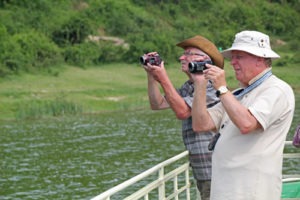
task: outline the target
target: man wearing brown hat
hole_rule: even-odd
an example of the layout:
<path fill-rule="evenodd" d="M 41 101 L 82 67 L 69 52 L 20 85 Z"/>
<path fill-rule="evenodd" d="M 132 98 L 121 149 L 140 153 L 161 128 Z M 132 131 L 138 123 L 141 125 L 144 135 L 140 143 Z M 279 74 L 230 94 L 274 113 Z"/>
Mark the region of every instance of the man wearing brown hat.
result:
<path fill-rule="evenodd" d="M 279 58 L 279 55 L 271 49 L 269 36 L 263 33 L 256 31 L 243 31 L 236 34 L 232 47 L 222 52 L 225 57 L 230 59 L 236 78 L 240 82 L 241 89 L 231 92 L 226 88 L 225 71 L 213 65 L 209 65 L 202 75 L 193 75 L 195 87 L 194 101 L 192 109 L 193 125 L 194 130 L 199 132 L 213 130 L 219 131 L 215 141 L 212 159 L 212 171 L 211 200 L 280 200 L 281 196 L 281 186 L 283 151 L 285 140 L 291 124 L 295 107 L 295 99 L 292 88 L 282 80 L 272 74 L 271 64 L 273 59 Z M 206 101 L 205 93 L 207 80 L 211 80 L 221 102 L 213 107 L 207 109 L 205 105 Z"/>
<path fill-rule="evenodd" d="M 171 108 L 178 119 L 182 120 L 182 134 L 184 143 L 186 148 L 189 152 L 189 158 L 194 177 L 197 182 L 197 186 L 202 200 L 207 200 L 210 198 L 211 162 L 211 153 L 208 149 L 208 145 L 214 133 L 210 131 L 204 132 L 200 134 L 196 133 L 192 130 L 192 126 L 191 109 L 193 100 L 194 86 L 188 66 L 190 62 L 211 61 L 217 66 L 223 69 L 224 59 L 214 44 L 207 39 L 201 36 L 197 36 L 184 40 L 176 45 L 184 49 L 183 53 L 179 58 L 181 63 L 182 71 L 187 75 L 188 79 L 179 89 L 175 89 L 170 80 L 164 67 L 163 61 L 158 67 L 150 64 L 144 65 L 148 79 L 148 93 L 151 109 L 156 110 Z M 208 108 L 216 104 L 219 100 L 215 95 L 215 91 L 210 81 L 207 82 L 207 99 L 206 104 Z M 160 91 L 160 86 L 164 90 L 164 96 Z M 155 54 L 155 52 L 147 54 L 149 56 Z"/>

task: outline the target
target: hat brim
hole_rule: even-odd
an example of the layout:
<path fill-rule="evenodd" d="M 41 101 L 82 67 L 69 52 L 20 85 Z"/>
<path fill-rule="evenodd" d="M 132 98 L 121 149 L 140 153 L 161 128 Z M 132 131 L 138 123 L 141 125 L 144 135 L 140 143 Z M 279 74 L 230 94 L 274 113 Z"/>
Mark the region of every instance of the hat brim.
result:
<path fill-rule="evenodd" d="M 204 52 L 211 57 L 212 60 L 215 65 L 223 69 L 224 67 L 224 58 L 217 48 L 212 42 L 205 38 L 201 36 L 197 35 L 197 36 L 184 40 L 176 45 L 185 49 L 189 47 L 194 47 L 199 49 Z"/>
<path fill-rule="evenodd" d="M 280 56 L 276 53 L 273 51 L 269 49 L 256 47 L 247 47 L 240 46 L 236 47 L 232 47 L 221 52 L 222 55 L 226 58 L 230 59 L 231 57 L 231 52 L 235 50 L 238 51 L 243 51 L 259 57 L 275 59 L 280 58 Z"/>

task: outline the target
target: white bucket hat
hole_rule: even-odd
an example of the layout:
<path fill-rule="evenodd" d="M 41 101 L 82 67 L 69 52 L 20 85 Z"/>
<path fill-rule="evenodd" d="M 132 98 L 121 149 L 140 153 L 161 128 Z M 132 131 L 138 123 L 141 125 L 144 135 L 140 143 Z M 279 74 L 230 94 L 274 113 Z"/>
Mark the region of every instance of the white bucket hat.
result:
<path fill-rule="evenodd" d="M 270 43 L 269 36 L 260 32 L 254 31 L 243 31 L 235 35 L 235 39 L 232 45 L 232 47 L 221 52 L 224 57 L 227 58 L 231 58 L 231 51 L 233 50 L 244 51 L 259 57 L 275 59 L 281 57 L 271 49 Z"/>

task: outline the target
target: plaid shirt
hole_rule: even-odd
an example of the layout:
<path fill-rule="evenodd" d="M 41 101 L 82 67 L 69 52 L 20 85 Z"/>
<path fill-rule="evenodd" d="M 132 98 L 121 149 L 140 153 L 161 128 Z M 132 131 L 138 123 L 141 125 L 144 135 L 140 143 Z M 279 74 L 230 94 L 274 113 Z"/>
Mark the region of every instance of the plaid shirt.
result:
<path fill-rule="evenodd" d="M 212 132 L 203 133 L 199 134 L 195 133 L 192 128 L 192 118 L 190 117 L 182 121 L 182 131 L 183 141 L 187 150 L 189 151 L 189 158 L 195 180 L 211 180 L 211 159 L 212 153 L 208 149 L 208 145 L 213 135 Z M 193 82 L 186 81 L 177 91 L 183 98 L 188 106 L 192 107 L 194 88 Z M 219 101 L 215 94 L 215 90 L 210 82 L 208 82 L 207 89 L 207 106 L 210 107 L 219 102 Z"/>

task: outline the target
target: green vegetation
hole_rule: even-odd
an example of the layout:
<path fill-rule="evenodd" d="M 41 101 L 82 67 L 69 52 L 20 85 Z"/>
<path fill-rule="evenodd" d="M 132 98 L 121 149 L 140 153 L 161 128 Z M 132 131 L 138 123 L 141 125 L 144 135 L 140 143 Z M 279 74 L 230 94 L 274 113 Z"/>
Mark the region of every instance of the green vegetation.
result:
<path fill-rule="evenodd" d="M 220 49 L 229 47 L 236 33 L 242 30 L 249 29 L 262 31 L 270 35 L 272 46 L 282 57 L 274 63 L 274 72 L 293 86 L 297 95 L 299 91 L 299 72 L 298 65 L 300 61 L 300 28 L 298 24 L 300 20 L 300 5 L 298 0 L 262 0 L 243 1 L 239 0 L 226 1 L 220 0 L 188 0 L 184 1 L 174 0 L 150 0 L 146 1 L 134 0 L 63 0 L 59 1 L 39 0 L 0 0 L 0 119 L 10 119 L 39 118 L 45 116 L 72 115 L 82 113 L 90 113 L 149 108 L 146 87 L 146 75 L 139 66 L 138 59 L 143 53 L 150 51 L 158 51 L 164 59 L 169 74 L 177 87 L 185 78 L 185 74 L 179 73 L 178 64 L 174 64 L 182 50 L 174 45 L 184 39 L 199 34 L 203 35 L 215 42 Z M 227 63 L 228 78 L 231 88 L 237 87 L 231 68 Z"/>
<path fill-rule="evenodd" d="M 218 47 L 227 48 L 232 42 L 235 33 L 247 29 L 259 30 L 272 36 L 272 43 L 275 50 L 285 55 L 283 61 L 278 64 L 283 66 L 287 63 L 299 63 L 300 31 L 298 24 L 300 20 L 300 5 L 298 0 L 253 0 L 249 1 L 235 0 L 228 1 L 218 0 L 187 0 L 183 1 L 175 0 L 149 0 L 145 1 L 135 0 L 63 0 L 59 1 L 39 0 L 35 1 L 29 0 L 0 0 L 0 77 L 26 72 L 34 73 L 41 70 L 52 73 L 52 67 L 67 64 L 84 68 L 90 66 L 101 66 L 105 63 L 120 62 L 131 64 L 138 61 L 139 56 L 148 51 L 158 51 L 166 61 L 171 63 L 176 60 L 181 49 L 174 46 L 178 41 L 198 34 L 202 34 L 215 42 Z"/>

